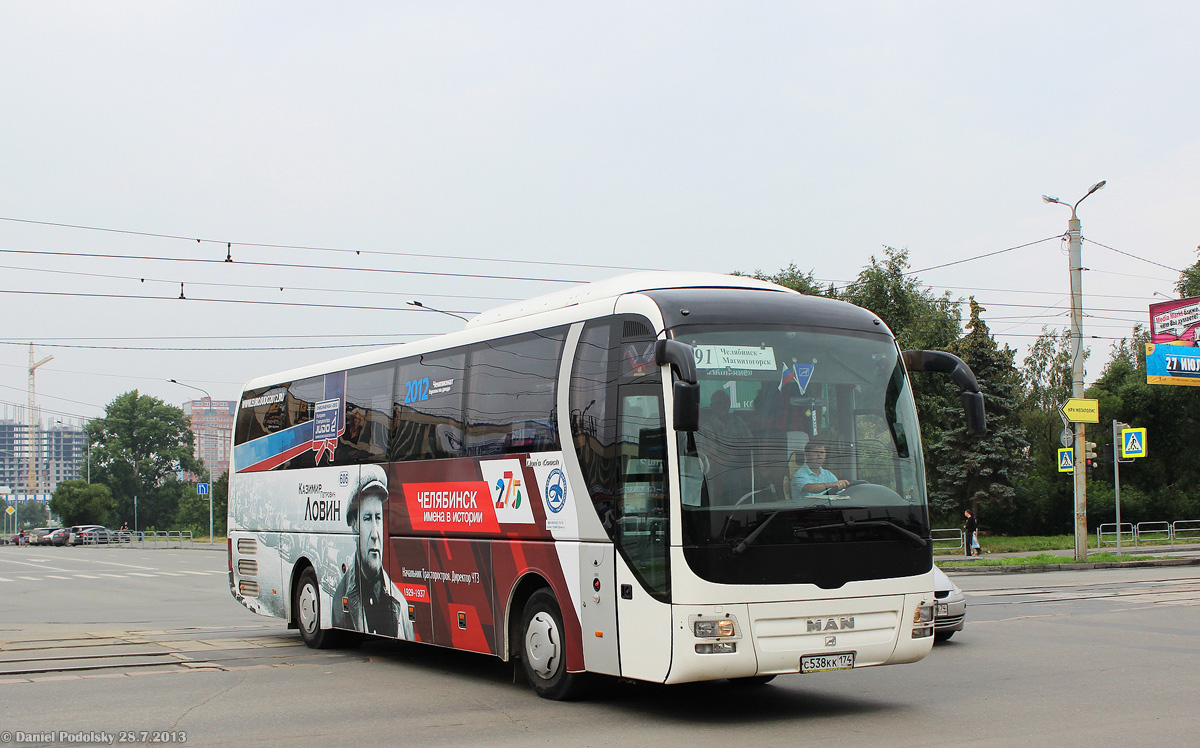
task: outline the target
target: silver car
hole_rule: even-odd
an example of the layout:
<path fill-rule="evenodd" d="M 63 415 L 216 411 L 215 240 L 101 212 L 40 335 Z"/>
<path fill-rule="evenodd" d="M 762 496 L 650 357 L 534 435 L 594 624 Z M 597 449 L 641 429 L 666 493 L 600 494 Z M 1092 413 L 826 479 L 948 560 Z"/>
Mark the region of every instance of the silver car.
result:
<path fill-rule="evenodd" d="M 955 633 L 963 630 L 965 621 L 966 609 L 966 601 L 962 590 L 947 576 L 938 567 L 934 566 L 935 606 L 934 624 L 936 641 L 945 641 L 950 639 Z"/>

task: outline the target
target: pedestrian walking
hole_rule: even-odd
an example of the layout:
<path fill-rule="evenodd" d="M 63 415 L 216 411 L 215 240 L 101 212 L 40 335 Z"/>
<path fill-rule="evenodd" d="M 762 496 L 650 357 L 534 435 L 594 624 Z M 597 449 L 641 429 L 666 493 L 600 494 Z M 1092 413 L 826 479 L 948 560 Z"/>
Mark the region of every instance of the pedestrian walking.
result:
<path fill-rule="evenodd" d="M 964 513 L 966 520 L 964 527 L 965 533 L 965 555 L 968 557 L 973 556 L 972 551 L 975 551 L 975 555 L 981 556 L 982 552 L 978 540 L 978 523 L 971 510 L 967 509 Z"/>

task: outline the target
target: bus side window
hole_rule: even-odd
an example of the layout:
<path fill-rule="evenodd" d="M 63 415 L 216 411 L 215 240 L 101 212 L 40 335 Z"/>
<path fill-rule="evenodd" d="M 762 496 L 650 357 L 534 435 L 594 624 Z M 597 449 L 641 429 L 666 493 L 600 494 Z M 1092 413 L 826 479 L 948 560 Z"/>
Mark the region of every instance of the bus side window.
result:
<path fill-rule="evenodd" d="M 356 464 L 362 462 L 379 462 L 386 459 L 390 414 L 394 388 L 395 365 L 390 362 L 351 370 L 347 374 L 344 420 L 345 428 L 339 439 L 335 459 L 335 464 Z"/>
<path fill-rule="evenodd" d="M 393 461 L 451 458 L 462 456 L 463 440 L 463 421 L 462 406 L 465 387 L 464 370 L 465 354 L 461 349 L 427 354 L 398 362 L 392 399 L 387 457 Z"/>
<path fill-rule="evenodd" d="M 479 344 L 470 348 L 468 390 L 465 407 L 466 433 L 465 454 L 473 456 L 549 451 L 559 449 L 555 411 L 556 383 L 566 328 L 562 327 Z"/>

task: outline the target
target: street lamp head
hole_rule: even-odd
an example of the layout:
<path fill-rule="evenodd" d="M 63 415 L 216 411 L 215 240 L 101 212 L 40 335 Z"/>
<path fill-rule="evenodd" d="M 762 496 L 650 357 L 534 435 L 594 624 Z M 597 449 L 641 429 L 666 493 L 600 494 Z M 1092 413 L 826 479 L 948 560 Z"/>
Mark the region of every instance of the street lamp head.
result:
<path fill-rule="evenodd" d="M 1102 180 L 1094 185 L 1089 189 L 1088 195 L 1098 191 L 1103 188 L 1106 184 L 1106 180 Z"/>
<path fill-rule="evenodd" d="M 1049 196 L 1044 194 L 1042 198 L 1045 203 L 1060 203 L 1061 201 L 1056 197 Z"/>

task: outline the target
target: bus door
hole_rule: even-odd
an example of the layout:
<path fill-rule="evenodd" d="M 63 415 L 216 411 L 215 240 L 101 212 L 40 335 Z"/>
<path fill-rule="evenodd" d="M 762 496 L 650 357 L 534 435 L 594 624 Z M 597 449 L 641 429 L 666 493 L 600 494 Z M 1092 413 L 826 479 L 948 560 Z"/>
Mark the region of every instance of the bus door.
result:
<path fill-rule="evenodd" d="M 666 486 L 666 436 L 660 384 L 654 383 L 619 386 L 619 467 L 621 476 L 614 524 L 610 531 L 614 541 L 621 668 L 623 676 L 652 681 L 664 681 L 670 668 L 672 625 L 669 597 L 669 552 L 670 540 Z"/>

